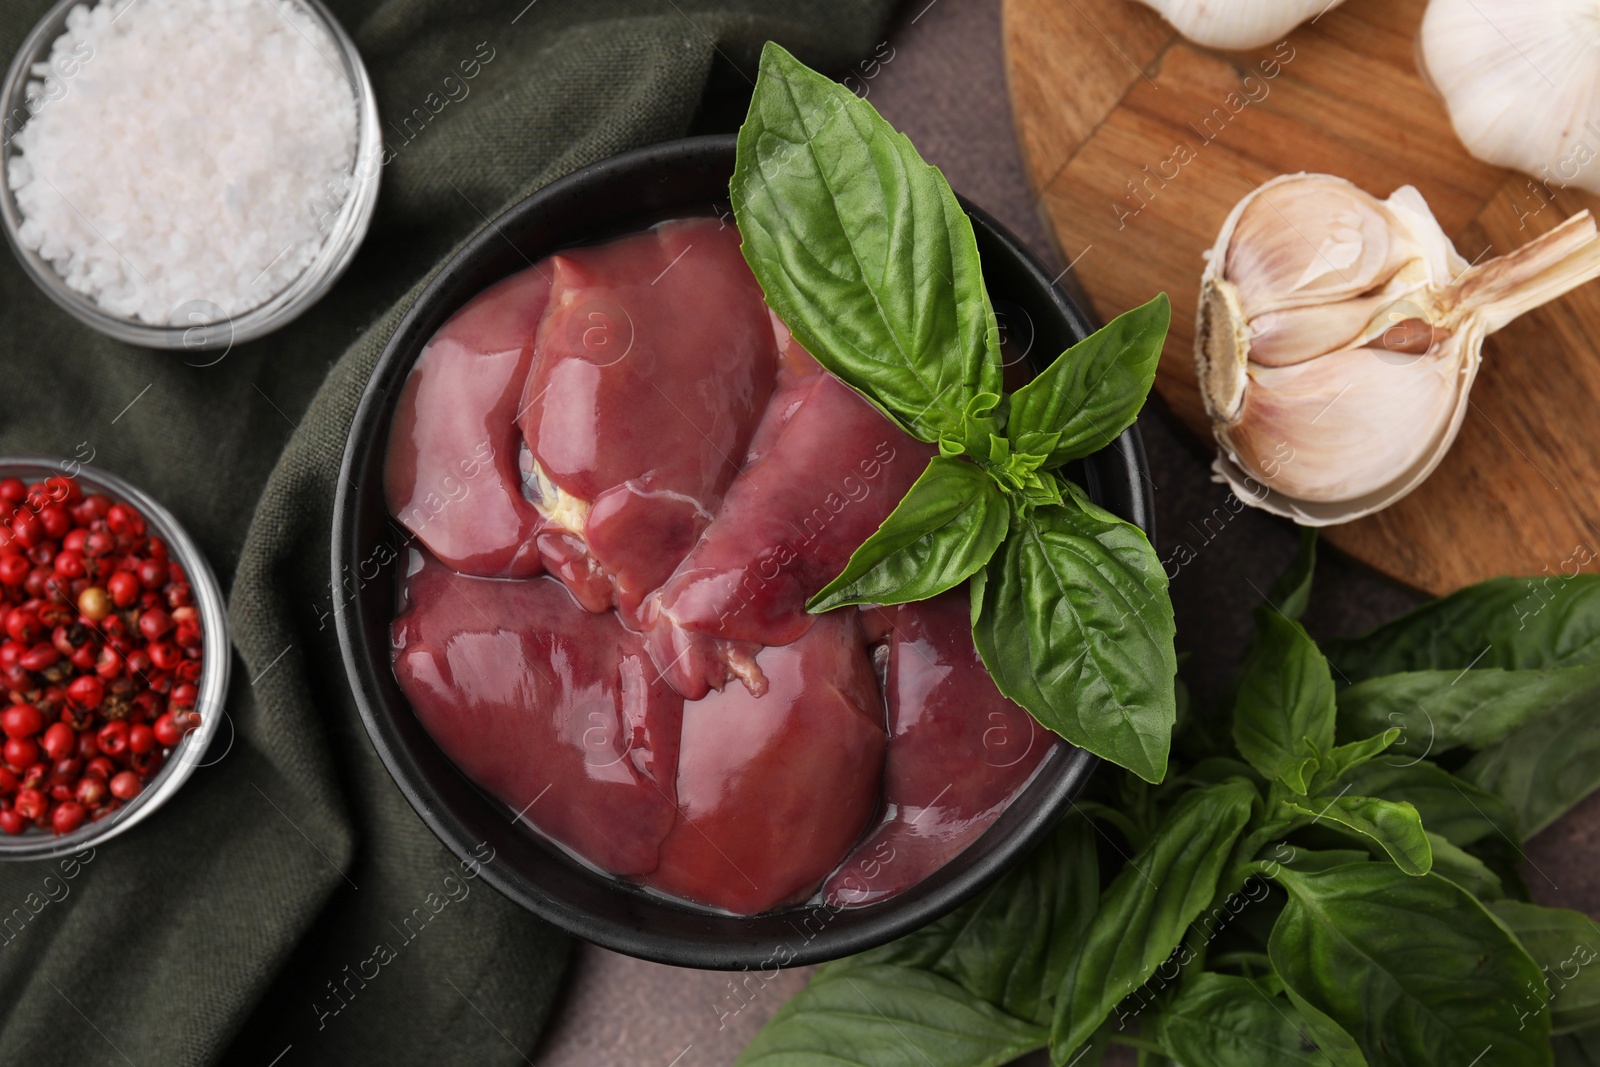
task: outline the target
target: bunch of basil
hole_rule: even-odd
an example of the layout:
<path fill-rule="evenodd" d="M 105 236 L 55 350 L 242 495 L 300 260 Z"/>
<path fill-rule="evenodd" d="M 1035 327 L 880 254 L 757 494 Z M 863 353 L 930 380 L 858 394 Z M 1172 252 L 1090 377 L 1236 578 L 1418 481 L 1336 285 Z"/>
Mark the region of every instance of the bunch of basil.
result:
<path fill-rule="evenodd" d="M 1001 691 L 1056 734 L 1155 783 L 1164 777 L 1175 714 L 1174 622 L 1163 569 L 1141 530 L 1099 508 L 1059 473 L 1062 466 L 1106 446 L 1133 422 L 1151 386 L 1171 313 L 1165 295 L 1121 317 L 1065 353 L 1035 379 L 1010 395 L 1002 394 L 1000 335 L 983 279 L 972 225 L 946 182 L 869 104 L 769 43 L 739 143 L 730 196 L 747 259 L 774 310 L 815 357 L 909 433 L 940 448 L 907 496 L 808 608 L 816 612 L 859 603 L 894 604 L 925 599 L 970 580 L 975 644 Z"/>
<path fill-rule="evenodd" d="M 1236 681 L 1231 721 L 1183 709 L 1175 740 L 1174 772 L 1162 786 L 1101 774 L 1075 811 L 1027 862 L 957 912 L 891 945 L 824 966 L 745 1051 L 739 1064 L 982 1067 L 1048 1044 L 1053 1063 L 1091 1067 L 1111 1042 L 1137 1047 L 1140 1063 L 1196 1067 L 1398 1065 L 1477 1067 L 1600 1064 L 1600 926 L 1578 912 L 1532 905 L 1517 871 L 1523 842 L 1600 785 L 1600 733 L 1592 720 L 1600 689 L 1600 577 L 1491 581 L 1446 597 L 1360 638 L 1331 642 L 1324 655 L 1297 621 L 1308 601 L 1315 540 L 1308 530 L 1296 562 L 1257 611 L 1257 634 Z"/>

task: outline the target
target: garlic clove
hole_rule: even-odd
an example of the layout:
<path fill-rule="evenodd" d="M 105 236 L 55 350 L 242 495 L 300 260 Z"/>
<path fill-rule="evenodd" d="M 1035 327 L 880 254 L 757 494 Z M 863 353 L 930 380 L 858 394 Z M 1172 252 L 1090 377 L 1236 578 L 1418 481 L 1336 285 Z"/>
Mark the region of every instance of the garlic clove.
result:
<path fill-rule="evenodd" d="M 1413 490 L 1442 462 L 1464 419 L 1485 336 L 1518 316 L 1600 275 L 1600 231 L 1586 211 L 1507 255 L 1470 265 L 1458 255 L 1419 193 L 1407 186 L 1381 202 L 1340 178 L 1301 174 L 1273 179 L 1237 205 L 1223 228 L 1203 275 L 1195 347 L 1199 384 L 1221 453 L 1213 469 L 1245 501 L 1311 526 L 1348 521 L 1384 508 Z M 1343 275 L 1316 272 L 1318 255 L 1343 264 Z M 1274 229 L 1263 220 L 1273 214 L 1287 224 Z M 1326 253 L 1338 244 L 1340 260 Z"/>
<path fill-rule="evenodd" d="M 1299 24 L 1339 5 L 1343 0 L 1142 0 L 1150 7 L 1161 13 L 1183 36 L 1204 46 L 1226 50 L 1243 50 L 1259 47 L 1280 40 Z"/>
<path fill-rule="evenodd" d="M 1600 194 L 1600 12 L 1594 0 L 1430 0 L 1420 29 L 1419 52 L 1427 76 L 1444 101 L 1459 139 L 1476 158 L 1538 177 L 1556 190 L 1571 185 Z"/>
<path fill-rule="evenodd" d="M 1241 311 L 1250 318 L 1275 310 L 1323 303 L 1361 294 L 1384 282 L 1417 253 L 1416 244 L 1385 206 L 1344 180 L 1323 175 L 1297 175 L 1263 184 L 1254 196 L 1243 201 L 1223 230 L 1226 243 L 1225 275 L 1238 287 Z"/>
<path fill-rule="evenodd" d="M 1287 367 L 1251 367 L 1252 384 L 1240 420 L 1221 435 L 1232 458 L 1244 469 L 1276 471 L 1270 483 L 1273 491 L 1309 503 L 1357 499 L 1379 491 L 1400 473 L 1414 468 L 1435 449 L 1440 427 L 1448 423 L 1456 397 L 1461 363 L 1459 345 L 1447 345 L 1420 356 L 1367 347 L 1351 348 Z"/>

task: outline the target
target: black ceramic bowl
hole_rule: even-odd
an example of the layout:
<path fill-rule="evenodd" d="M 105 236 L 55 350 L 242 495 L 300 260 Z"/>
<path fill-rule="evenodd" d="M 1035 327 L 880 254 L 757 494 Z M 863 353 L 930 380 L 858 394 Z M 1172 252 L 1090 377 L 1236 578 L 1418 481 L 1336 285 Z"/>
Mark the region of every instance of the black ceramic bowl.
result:
<path fill-rule="evenodd" d="M 734 165 L 735 139 L 721 136 L 681 140 L 618 155 L 554 182 L 510 209 L 468 244 L 440 270 L 399 325 L 366 387 L 345 451 L 333 526 L 332 571 L 335 588 L 359 587 L 338 609 L 337 624 L 343 658 L 366 729 L 393 778 L 426 824 L 460 858 L 494 854 L 481 875 L 503 894 L 572 934 L 617 951 L 673 965 L 732 969 L 818 962 L 865 950 L 918 928 L 958 906 L 1007 869 L 1052 827 L 1084 784 L 1096 759 L 1064 744 L 1048 758 L 1025 791 L 977 842 L 923 882 L 881 903 L 838 911 L 817 903 L 743 918 L 679 903 L 598 874 L 512 821 L 507 808 L 481 791 L 446 758 L 423 729 L 397 686 L 390 662 L 389 627 L 395 604 L 395 566 L 376 563 L 393 557 L 407 535 L 386 513 L 381 472 L 392 412 L 404 380 L 427 341 L 452 313 L 488 285 L 559 249 L 628 233 L 670 217 L 728 213 L 727 186 Z M 983 212 L 963 202 L 974 222 L 986 280 L 1007 329 L 1024 378 L 1091 331 L 1090 321 L 1015 238 Z M 1072 473 L 1100 505 L 1152 532 L 1144 453 L 1136 429 L 1131 429 Z"/>

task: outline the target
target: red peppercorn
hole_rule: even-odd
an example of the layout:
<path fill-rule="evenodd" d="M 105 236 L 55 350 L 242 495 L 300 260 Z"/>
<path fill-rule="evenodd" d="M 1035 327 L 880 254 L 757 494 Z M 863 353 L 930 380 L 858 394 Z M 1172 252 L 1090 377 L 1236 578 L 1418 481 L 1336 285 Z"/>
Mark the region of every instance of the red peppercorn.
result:
<path fill-rule="evenodd" d="M 84 675 L 76 678 L 66 686 L 66 698 L 81 707 L 90 708 L 98 707 L 105 695 L 105 685 L 101 679 L 92 675 Z"/>
<path fill-rule="evenodd" d="M 109 555 L 116 550 L 116 541 L 114 536 L 105 530 L 91 530 L 86 536 L 83 546 L 83 552 L 88 557 L 98 558 Z"/>
<path fill-rule="evenodd" d="M 31 569 L 30 563 L 25 555 L 17 554 L 8 554 L 0 557 L 0 582 L 11 589 L 22 585 Z"/>
<path fill-rule="evenodd" d="M 18 663 L 23 669 L 33 672 L 40 672 L 52 666 L 62 658 L 59 652 L 51 643 L 38 643 L 20 657 Z"/>
<path fill-rule="evenodd" d="M 13 506 L 21 502 L 26 498 L 27 492 L 25 484 L 18 478 L 13 477 L 0 480 L 0 498 Z"/>
<path fill-rule="evenodd" d="M 169 573 L 168 565 L 164 559 L 152 558 L 140 562 L 137 573 L 141 584 L 148 590 L 158 590 L 167 584 Z"/>
<path fill-rule="evenodd" d="M 36 822 L 44 817 L 48 809 L 48 800 L 38 789 L 24 788 L 18 792 L 13 804 L 13 809 L 20 813 L 26 819 Z"/>
<path fill-rule="evenodd" d="M 157 737 L 150 726 L 142 723 L 131 725 L 128 732 L 127 745 L 129 750 L 136 755 L 142 755 L 155 749 L 157 742 Z"/>
<path fill-rule="evenodd" d="M 100 649 L 91 642 L 87 642 L 72 652 L 68 659 L 77 670 L 85 672 L 95 671 L 98 660 Z"/>
<path fill-rule="evenodd" d="M 144 611 L 139 615 L 138 622 L 139 631 L 144 638 L 150 641 L 157 641 L 173 628 L 173 617 L 162 608 L 155 607 Z"/>
<path fill-rule="evenodd" d="M 154 667 L 163 671 L 169 671 L 177 667 L 182 660 L 182 653 L 177 646 L 167 642 L 157 642 L 150 644 L 147 650 Z"/>
<path fill-rule="evenodd" d="M 20 835 L 28 829 L 29 821 L 22 813 L 12 808 L 0 810 L 0 829 L 10 835 Z"/>
<path fill-rule="evenodd" d="M 0 796 L 7 795 L 15 791 L 19 783 L 17 776 L 8 768 L 0 767 Z"/>
<path fill-rule="evenodd" d="M 85 573 L 85 561 L 81 552 L 63 548 L 56 556 L 52 564 L 57 574 L 70 579 L 83 577 Z"/>
<path fill-rule="evenodd" d="M 138 577 L 130 572 L 118 571 L 107 580 L 106 587 L 114 604 L 119 608 L 127 608 L 134 604 L 139 597 L 141 589 Z"/>
<path fill-rule="evenodd" d="M 110 791 L 114 797 L 124 800 L 130 800 L 137 796 L 143 789 L 143 785 L 137 774 L 131 771 L 123 771 L 116 774 L 110 781 Z"/>
<path fill-rule="evenodd" d="M 95 732 L 91 731 L 85 731 L 77 735 L 77 742 L 76 755 L 81 759 L 87 761 L 100 754 Z"/>
<path fill-rule="evenodd" d="M 85 770 L 86 775 L 94 776 L 107 781 L 118 772 L 115 763 L 109 758 L 103 755 L 98 755 L 87 762 Z"/>
<path fill-rule="evenodd" d="M 40 524 L 48 537 L 59 541 L 72 527 L 72 520 L 66 510 L 57 504 L 48 504 L 41 508 L 38 516 Z"/>
<path fill-rule="evenodd" d="M 69 833 L 77 829 L 84 823 L 87 814 L 83 806 L 72 800 L 66 800 L 57 805 L 51 813 L 51 823 L 56 833 L 61 834 Z"/>
<path fill-rule="evenodd" d="M 146 753 L 132 754 L 129 760 L 129 765 L 142 781 L 147 782 L 154 778 L 164 764 L 165 756 L 161 750 L 153 750 Z"/>
<path fill-rule="evenodd" d="M 8 737 L 0 753 L 11 768 L 21 771 L 38 760 L 38 745 L 29 737 Z"/>
<path fill-rule="evenodd" d="M 198 694 L 197 686 L 188 682 L 182 682 L 171 689 L 170 702 L 174 708 L 188 709 L 194 707 Z"/>
<path fill-rule="evenodd" d="M 39 617 L 35 611 L 22 608 L 14 608 L 6 614 L 5 625 L 6 632 L 11 639 L 28 644 L 35 642 L 42 633 Z"/>
<path fill-rule="evenodd" d="M 56 722 L 46 729 L 41 739 L 43 751 L 52 760 L 65 760 L 76 750 L 76 736 L 70 727 L 61 722 Z"/>
<path fill-rule="evenodd" d="M 125 722 L 117 721 L 111 721 L 101 727 L 97 735 L 97 743 L 102 753 L 108 756 L 117 757 L 123 755 L 127 748 L 128 740 L 128 726 Z"/>
<path fill-rule="evenodd" d="M 107 784 L 103 779 L 92 776 L 85 776 L 79 780 L 75 789 L 75 797 L 79 803 L 91 809 L 96 807 L 103 803 L 109 792 Z"/>
<path fill-rule="evenodd" d="M 119 503 L 111 506 L 105 515 L 108 528 L 115 534 L 142 536 L 145 530 L 143 519 L 133 507 Z"/>
<path fill-rule="evenodd" d="M 17 544 L 25 549 L 32 547 L 41 541 L 45 535 L 44 528 L 37 515 L 26 509 L 15 514 L 11 523 L 11 533 Z"/>
<path fill-rule="evenodd" d="M 118 677 L 122 674 L 125 662 L 124 657 L 113 648 L 106 646 L 101 649 L 95 668 L 96 675 L 105 681 Z"/>
<path fill-rule="evenodd" d="M 36 762 L 26 766 L 21 775 L 21 787 L 27 789 L 42 789 L 48 784 L 49 767 L 41 762 Z"/>
<path fill-rule="evenodd" d="M 36 707 L 26 704 L 14 704 L 0 714 L 0 730 L 9 738 L 26 738 L 37 734 L 44 726 L 44 718 Z"/>
<path fill-rule="evenodd" d="M 177 746 L 181 741 L 186 731 L 177 721 L 172 713 L 166 713 L 157 718 L 152 727 L 155 738 L 162 746 L 169 748 Z"/>

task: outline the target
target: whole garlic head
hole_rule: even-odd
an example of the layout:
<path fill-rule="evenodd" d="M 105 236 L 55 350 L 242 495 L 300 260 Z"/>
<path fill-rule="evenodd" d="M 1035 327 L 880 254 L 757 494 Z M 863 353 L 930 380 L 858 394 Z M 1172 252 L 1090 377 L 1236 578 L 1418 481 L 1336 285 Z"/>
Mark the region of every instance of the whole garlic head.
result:
<path fill-rule="evenodd" d="M 1600 3 L 1582 0 L 1430 0 L 1420 29 L 1419 52 L 1426 74 L 1444 100 L 1457 136 L 1476 158 L 1538 177 L 1555 189 L 1571 185 L 1600 194 Z"/>
<path fill-rule="evenodd" d="M 1316 173 L 1275 178 L 1238 203 L 1226 221 L 1204 271 L 1195 342 L 1199 385 L 1221 451 L 1213 469 L 1246 502 L 1314 527 L 1343 522 L 1377 511 L 1408 494 L 1437 467 L 1461 427 L 1485 337 L 1522 314 L 1600 275 L 1600 234 L 1586 211 L 1510 254 L 1470 265 L 1459 256 L 1418 192 L 1407 185 L 1382 202 L 1342 178 Z"/>
<path fill-rule="evenodd" d="M 1247 50 L 1280 41 L 1299 24 L 1339 5 L 1344 0 L 1142 0 L 1146 5 L 1158 11 L 1185 37 L 1203 46 L 1226 50 Z"/>

